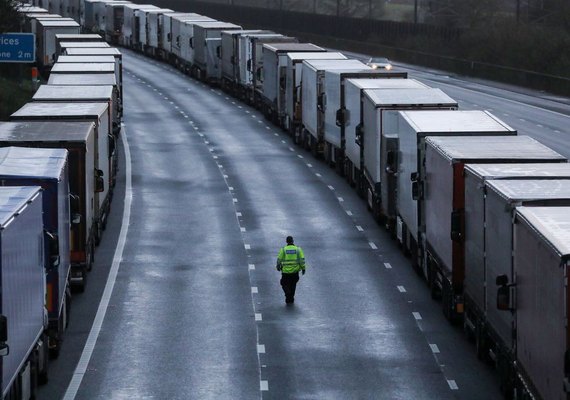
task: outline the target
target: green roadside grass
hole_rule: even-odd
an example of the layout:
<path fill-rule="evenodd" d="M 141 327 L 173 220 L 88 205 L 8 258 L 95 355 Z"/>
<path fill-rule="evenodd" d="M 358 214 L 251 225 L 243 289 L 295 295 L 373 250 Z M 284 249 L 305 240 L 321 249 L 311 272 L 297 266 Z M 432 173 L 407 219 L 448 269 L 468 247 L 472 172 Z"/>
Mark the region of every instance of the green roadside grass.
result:
<path fill-rule="evenodd" d="M 31 79 L 29 77 L 25 79 L 20 80 L 17 78 L 9 78 L 0 76 L 0 120 L 5 121 L 9 119 L 9 116 L 20 108 L 25 104 L 31 101 L 32 97 L 35 92 Z"/>

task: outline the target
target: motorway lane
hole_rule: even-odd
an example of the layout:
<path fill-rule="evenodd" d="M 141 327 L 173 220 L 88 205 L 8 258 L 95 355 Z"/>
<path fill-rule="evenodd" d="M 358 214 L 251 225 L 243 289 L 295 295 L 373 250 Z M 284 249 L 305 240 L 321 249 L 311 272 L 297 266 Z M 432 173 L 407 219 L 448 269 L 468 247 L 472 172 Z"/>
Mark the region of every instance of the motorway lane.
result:
<path fill-rule="evenodd" d="M 133 198 L 130 224 L 125 250 L 109 308 L 90 363 L 77 397 L 81 399 L 118 399 L 149 398 L 165 399 L 212 398 L 255 398 L 259 396 L 259 369 L 256 348 L 256 328 L 254 320 L 246 258 L 230 194 L 220 171 L 200 137 L 195 134 L 188 120 L 179 114 L 168 101 L 127 74 L 125 78 L 125 132 L 129 140 L 132 157 Z"/>
<path fill-rule="evenodd" d="M 384 232 L 370 218 L 363 204 L 338 175 L 291 144 L 289 138 L 262 120 L 258 113 L 220 92 L 185 77 L 171 69 L 125 51 L 126 127 L 133 159 L 133 200 L 132 217 L 123 261 L 105 321 L 78 398 L 257 398 L 369 398 L 500 398 L 495 377 L 489 369 L 477 361 L 472 347 L 460 332 L 443 321 L 439 304 L 430 300 L 424 285 Z M 286 235 L 291 233 L 305 249 L 309 265 L 307 276 L 301 278 L 295 307 L 285 307 L 274 267 L 276 254 Z"/>

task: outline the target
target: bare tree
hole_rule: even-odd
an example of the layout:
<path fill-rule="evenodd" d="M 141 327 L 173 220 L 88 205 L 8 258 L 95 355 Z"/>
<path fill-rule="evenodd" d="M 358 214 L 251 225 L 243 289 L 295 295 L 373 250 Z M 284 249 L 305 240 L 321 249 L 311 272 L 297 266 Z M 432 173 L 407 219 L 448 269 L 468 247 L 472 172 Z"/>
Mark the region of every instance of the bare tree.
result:
<path fill-rule="evenodd" d="M 21 17 L 16 8 L 18 3 L 14 0 L 0 0 L 0 33 L 19 31 L 20 29 L 20 23 Z"/>

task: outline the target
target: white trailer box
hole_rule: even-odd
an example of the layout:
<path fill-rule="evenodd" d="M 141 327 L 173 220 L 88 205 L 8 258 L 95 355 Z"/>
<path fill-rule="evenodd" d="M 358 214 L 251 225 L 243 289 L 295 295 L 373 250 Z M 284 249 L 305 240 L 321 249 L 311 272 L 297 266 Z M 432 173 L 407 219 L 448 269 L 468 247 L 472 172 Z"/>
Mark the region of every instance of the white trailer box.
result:
<path fill-rule="evenodd" d="M 95 134 L 95 124 L 91 122 L 66 122 L 52 121 L 46 122 L 23 121 L 19 122 L 6 122 L 0 123 L 0 147 L 12 146 L 40 148 L 65 148 L 69 153 L 69 191 L 79 200 L 73 203 L 71 210 L 72 215 L 78 214 L 80 217 L 78 222 L 71 225 L 70 257 L 71 261 L 71 284 L 80 284 L 80 288 L 84 287 L 86 274 L 92 263 L 95 244 L 93 227 L 95 196 L 95 178 L 94 171 L 96 167 L 95 153 L 96 149 Z"/>
<path fill-rule="evenodd" d="M 115 45 L 119 44 L 121 33 L 122 35 L 122 28 L 124 21 L 124 6 L 127 4 L 133 4 L 129 1 L 114 1 L 110 2 L 104 3 L 105 23 L 101 27 L 107 41 Z"/>
<path fill-rule="evenodd" d="M 66 305 L 68 286 L 68 281 L 70 277 L 70 201 L 68 151 L 64 149 L 30 148 L 20 147 L 5 147 L 0 149 L 0 183 L 1 187 L 26 186 L 40 186 L 43 190 L 43 214 L 44 230 L 50 235 L 59 239 L 50 243 L 46 239 L 44 249 L 44 259 L 46 286 L 46 306 L 48 313 L 49 323 L 47 331 L 50 347 L 55 354 L 59 354 L 62 338 L 67 324 Z M 51 249 L 52 245 L 57 245 L 57 250 Z"/>
<path fill-rule="evenodd" d="M 135 13 L 138 10 L 144 10 L 156 9 L 160 8 L 150 4 L 125 4 L 123 8 L 124 12 L 123 17 L 123 22 L 121 34 L 119 38 L 119 44 L 129 48 L 131 48 L 135 45 L 138 35 L 138 24 L 137 19 Z"/>
<path fill-rule="evenodd" d="M 339 172 L 343 170 L 344 166 L 345 141 L 344 128 L 346 116 L 346 80 L 353 78 L 375 80 L 379 79 L 386 80 L 397 80 L 399 84 L 393 87 L 401 87 L 401 81 L 408 77 L 406 72 L 395 72 L 378 69 L 369 69 L 365 70 L 355 69 L 325 70 L 323 98 L 324 106 L 324 127 L 323 131 L 325 144 L 325 159 L 339 167 Z"/>
<path fill-rule="evenodd" d="M 40 65 L 44 67 L 50 67 L 55 62 L 56 54 L 56 34 L 66 33 L 71 34 L 80 34 L 80 27 L 78 23 L 74 21 L 62 21 L 58 19 L 50 19 L 48 20 L 38 20 L 36 29 L 38 45 L 37 50 L 37 58 Z"/>
<path fill-rule="evenodd" d="M 487 194 L 485 200 L 485 226 L 484 230 L 485 246 L 485 264 L 484 269 L 487 281 L 479 281 L 479 290 L 486 290 L 485 296 L 488 300 L 486 311 L 486 322 L 500 341 L 508 350 L 513 351 L 516 344 L 513 340 L 513 324 L 515 320 L 514 315 L 497 309 L 495 300 L 496 290 L 496 278 L 502 275 L 507 276 L 509 282 L 513 283 L 517 281 L 516 274 L 512 260 L 513 248 L 513 223 L 516 206 L 570 206 L 570 180 L 566 179 L 519 180 L 491 180 L 486 182 Z"/>
<path fill-rule="evenodd" d="M 516 273 L 516 301 L 515 310 L 516 314 L 517 348 L 516 354 L 519 379 L 523 378 L 525 389 L 533 388 L 533 398 L 552 399 L 566 399 L 568 395 L 569 379 L 568 366 L 570 326 L 568 319 L 569 304 L 568 279 L 570 272 L 570 207 L 518 207 L 514 227 L 514 251 L 513 255 Z"/>
<path fill-rule="evenodd" d="M 265 43 L 277 42 L 285 40 L 290 42 L 290 39 L 283 35 L 275 33 L 248 33 L 239 36 L 239 68 L 240 72 L 239 81 L 239 85 L 251 91 L 252 86 L 254 83 L 255 51 L 258 42 L 260 47 Z M 251 96 L 251 93 L 247 93 Z M 265 41 L 260 41 L 262 39 Z"/>
<path fill-rule="evenodd" d="M 324 114 L 326 105 L 324 101 L 325 75 L 325 71 L 334 69 L 341 70 L 372 70 L 372 68 L 357 60 L 350 59 L 346 60 L 307 60 L 303 61 L 302 81 L 302 121 L 303 127 L 306 132 L 303 136 L 303 141 L 308 143 L 314 149 L 318 146 L 322 147 L 324 144 Z M 324 150 L 321 147 L 320 151 Z"/>
<path fill-rule="evenodd" d="M 161 59 L 168 60 L 172 51 L 172 41 L 174 40 L 172 34 L 172 19 L 176 17 L 190 16 L 199 14 L 191 13 L 173 12 L 171 13 L 158 14 L 159 36 L 159 43 L 158 45 Z"/>
<path fill-rule="evenodd" d="M 207 21 L 201 22 L 199 21 L 194 23 L 194 35 L 190 42 L 190 47 L 193 49 L 194 53 L 193 65 L 200 71 L 206 71 L 207 67 L 207 58 L 206 39 L 220 39 L 220 47 L 221 45 L 221 32 L 231 30 L 242 30 L 241 26 L 230 23 L 219 21 Z M 221 49 L 216 53 L 221 55 Z M 197 75 L 202 76 L 200 72 Z"/>
<path fill-rule="evenodd" d="M 118 101 L 118 91 L 114 86 L 110 85 L 89 86 L 87 85 L 76 86 L 66 85 L 41 85 L 33 96 L 32 101 L 47 102 L 94 102 L 98 103 L 103 102 L 108 102 L 111 108 L 113 117 L 113 132 L 117 137 L 120 132 L 121 114 L 120 116 Z"/>
<path fill-rule="evenodd" d="M 199 22 L 216 22 L 216 20 L 206 16 L 197 15 L 193 17 L 186 17 L 174 18 L 172 27 L 173 33 L 173 37 L 172 48 L 173 54 L 177 60 L 188 68 L 190 68 L 194 63 L 194 48 L 193 44 L 194 36 L 194 23 Z"/>
<path fill-rule="evenodd" d="M 115 64 L 115 58 L 112 56 L 82 56 L 64 55 L 60 55 L 57 60 L 57 63 L 111 63 Z"/>
<path fill-rule="evenodd" d="M 105 40 L 98 34 L 56 34 L 55 39 L 56 37 L 56 54 L 61 56 L 62 52 L 60 45 L 61 42 L 102 42 Z"/>
<path fill-rule="evenodd" d="M 59 42 L 57 48 L 56 52 L 56 56 L 67 54 L 68 50 L 74 48 L 112 48 L 109 44 L 105 42 Z"/>
<path fill-rule="evenodd" d="M 2 358 L 2 397 L 6 398 L 12 386 L 16 386 L 19 374 L 27 375 L 30 379 L 31 359 L 37 357 L 33 353 L 37 348 L 44 330 L 45 302 L 44 238 L 42 214 L 42 197 L 41 188 L 37 186 L 11 187 L 0 188 L 0 267 L 2 275 L 1 286 L 1 303 L 2 314 L 7 320 L 7 343 L 10 353 Z M 19 389 L 25 392 L 30 390 L 30 386 Z M 12 393 L 19 393 L 16 389 Z"/>
<path fill-rule="evenodd" d="M 95 216 L 96 244 L 101 239 L 102 231 L 107 219 L 110 205 L 110 193 L 115 179 L 113 167 L 116 163 L 114 159 L 116 155 L 115 148 L 115 141 L 112 135 L 112 121 L 111 110 L 108 103 L 63 103 L 33 102 L 25 105 L 15 113 L 11 115 L 11 120 L 24 121 L 88 121 L 96 123 L 96 169 L 95 174 L 103 179 L 104 183 L 96 195 L 95 208 Z"/>
<path fill-rule="evenodd" d="M 162 27 L 160 23 L 160 19 L 161 15 L 166 14 L 171 14 L 175 12 L 168 9 L 161 9 L 161 11 L 148 11 L 147 16 L 146 32 L 147 37 L 145 45 L 146 45 L 145 51 L 149 54 L 153 56 L 158 55 L 160 41 L 161 39 L 161 31 Z"/>
<path fill-rule="evenodd" d="M 165 8 L 157 8 L 155 9 L 141 9 L 135 11 L 135 18 L 137 26 L 137 35 L 133 37 L 132 47 L 139 50 L 146 52 L 146 48 L 150 45 L 150 39 L 153 34 L 156 42 L 158 41 L 157 34 L 158 25 L 156 23 L 153 31 L 151 33 L 150 18 L 151 14 L 155 16 L 155 21 L 158 21 L 157 14 L 168 12 L 173 12 L 173 10 Z"/>
<path fill-rule="evenodd" d="M 486 182 L 492 180 L 512 179 L 531 180 L 541 179 L 545 180 L 556 179 L 570 179 L 570 163 L 544 163 L 502 164 L 467 164 L 464 169 L 465 191 L 465 269 L 464 292 L 466 304 L 466 317 L 473 326 L 484 323 L 487 309 L 495 307 L 494 300 L 494 295 L 491 288 L 495 287 L 493 276 L 486 277 L 485 268 L 485 212 Z M 504 244 L 504 239 L 499 243 Z"/>
<path fill-rule="evenodd" d="M 287 59 L 287 53 L 295 53 L 326 52 L 326 49 L 315 45 L 311 43 L 269 43 L 263 45 L 262 50 L 263 63 L 262 74 L 262 93 L 263 101 L 267 110 L 267 114 L 273 114 L 280 120 L 285 114 L 285 91 Z"/>
<path fill-rule="evenodd" d="M 317 53 L 288 53 L 287 57 L 285 99 L 286 106 L 285 107 L 286 120 L 285 124 L 287 129 L 292 130 L 302 122 L 301 117 L 301 92 L 300 94 L 303 60 L 343 60 L 348 58 L 340 52 L 327 52 L 323 53 L 319 52 Z"/>
<path fill-rule="evenodd" d="M 503 162 L 521 163 L 528 162 L 566 162 L 565 158 L 546 146 L 527 136 L 433 137 L 425 139 L 425 157 L 422 163 L 421 178 L 423 185 L 423 195 L 418 198 L 419 212 L 419 220 L 425 234 L 423 247 L 427 253 L 425 273 L 433 287 L 442 290 L 444 313 L 451 318 L 463 312 L 463 290 L 465 274 L 465 224 L 475 223 L 464 219 L 465 204 L 465 188 L 464 165 Z M 496 243 L 504 248 L 508 239 L 506 237 Z"/>
<path fill-rule="evenodd" d="M 115 74 L 115 62 L 107 63 L 62 63 L 56 62 L 53 66 L 51 72 L 53 74 Z"/>
<path fill-rule="evenodd" d="M 359 189 L 366 193 L 368 203 L 376 216 L 382 215 L 387 217 L 391 228 L 396 216 L 396 203 L 398 139 L 396 132 L 383 130 L 383 122 L 387 114 L 393 113 L 397 110 L 413 109 L 418 110 L 430 110 L 437 109 L 452 110 L 458 108 L 456 102 L 439 89 L 429 89 L 424 84 L 412 79 L 359 80 L 362 85 L 351 85 L 346 91 L 347 114 L 346 121 L 348 126 L 353 127 L 346 135 L 347 148 L 351 149 L 358 145 L 358 158 L 352 150 L 348 154 L 351 159 L 348 174 L 350 181 L 355 183 Z M 376 87 L 372 89 L 362 89 L 358 86 L 369 86 L 371 81 L 375 82 Z M 360 162 L 359 166 L 353 165 L 354 161 Z"/>
<path fill-rule="evenodd" d="M 382 130 L 387 133 L 397 133 L 399 140 L 398 167 L 397 171 L 398 183 L 398 197 L 397 202 L 398 220 L 398 238 L 405 241 L 409 248 L 412 244 L 409 239 L 418 244 L 419 218 L 418 202 L 412 194 L 414 186 L 418 188 L 418 196 L 420 193 L 423 161 L 425 154 L 425 138 L 429 136 L 467 136 L 516 135 L 516 131 L 487 111 L 450 111 L 440 110 L 438 111 L 398 111 L 386 113 L 382 126 Z M 403 234 L 403 225 L 405 225 L 405 232 L 412 237 L 410 238 Z"/>
<path fill-rule="evenodd" d="M 255 30 L 230 30 L 221 32 L 221 42 L 222 50 L 221 48 L 222 60 L 222 76 L 224 81 L 231 85 L 232 85 L 238 82 L 238 77 L 239 65 L 238 61 L 239 55 L 239 36 L 243 34 L 252 33 L 269 33 L 269 31 Z"/>
<path fill-rule="evenodd" d="M 66 55 L 89 56 L 87 55 L 94 56 L 112 55 L 115 59 L 115 71 L 116 81 L 115 85 L 118 85 L 119 92 L 120 106 L 122 111 L 123 100 L 122 83 L 122 53 L 118 49 L 110 47 L 111 48 L 71 48 L 66 50 Z"/>
<path fill-rule="evenodd" d="M 165 43 L 164 51 L 171 54 L 167 57 L 174 57 L 181 58 L 182 50 L 182 33 L 184 21 L 189 20 L 189 21 L 196 20 L 210 20 L 210 18 L 194 13 L 177 13 L 173 14 L 165 14 L 163 17 L 163 43 Z M 185 45 L 189 46 L 188 40 L 187 38 Z"/>
<path fill-rule="evenodd" d="M 94 7 L 96 19 L 96 28 L 94 31 L 103 35 L 105 35 L 107 31 L 107 4 L 129 4 L 132 2 L 128 1 L 105 0 L 103 1 L 99 1 L 94 3 Z M 108 22 L 111 23 L 111 20 Z"/>

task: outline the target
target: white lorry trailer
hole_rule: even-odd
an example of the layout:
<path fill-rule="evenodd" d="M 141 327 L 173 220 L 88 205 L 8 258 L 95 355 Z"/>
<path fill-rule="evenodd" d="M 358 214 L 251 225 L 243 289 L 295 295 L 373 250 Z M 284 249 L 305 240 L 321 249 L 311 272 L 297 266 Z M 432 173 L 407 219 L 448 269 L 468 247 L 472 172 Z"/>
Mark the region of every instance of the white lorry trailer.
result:
<path fill-rule="evenodd" d="M 264 114 L 280 125 L 282 125 L 285 112 L 285 91 L 286 79 L 287 55 L 290 53 L 313 53 L 311 52 L 320 53 L 326 52 L 326 49 L 311 43 L 269 43 L 263 45 L 262 50 L 263 63 L 262 72 L 262 90 L 260 94 L 262 101 Z"/>
<path fill-rule="evenodd" d="M 570 212 L 568 207 L 518 207 L 516 211 L 514 230 L 514 249 L 513 256 L 516 274 L 516 281 L 512 287 L 503 278 L 496 301 L 510 312 L 516 312 L 516 366 L 516 379 L 513 397 L 520 398 L 566 399 L 570 390 L 570 325 L 568 319 L 568 311 L 570 307 L 570 298 L 567 284 L 570 271 Z M 510 292 L 516 293 L 516 296 L 508 296 Z"/>
<path fill-rule="evenodd" d="M 422 231 L 420 239 L 424 250 L 423 262 L 424 272 L 434 295 L 441 295 L 444 315 L 453 321 L 458 320 L 464 314 L 464 300 L 463 293 L 465 274 L 465 226 L 478 222 L 465 219 L 465 185 L 464 168 L 465 164 L 503 163 L 559 163 L 567 161 L 564 157 L 546 146 L 527 136 L 500 136 L 444 137 L 431 136 L 426 139 L 425 157 L 422 163 L 420 180 L 423 184 L 423 195 L 418 197 Z M 504 220 L 500 216 L 500 211 L 486 198 L 486 212 L 491 211 L 493 216 L 488 214 L 484 220 L 487 225 L 485 245 L 493 247 L 486 250 L 487 260 L 498 257 L 505 261 L 503 254 L 511 254 L 508 236 L 493 236 L 495 229 L 506 235 Z M 487 239 L 492 236 L 495 244 L 489 243 Z M 507 221 L 507 226 L 511 224 L 510 216 Z M 506 210 L 506 205 L 502 203 L 502 210 Z"/>
<path fill-rule="evenodd" d="M 99 244 L 107 221 L 112 194 L 114 157 L 116 156 L 114 138 L 112 134 L 112 121 L 111 110 L 108 103 L 66 103 L 32 102 L 25 105 L 15 113 L 11 115 L 11 120 L 16 121 L 85 121 L 94 122 L 96 126 L 95 132 L 96 136 L 96 162 L 94 171 L 95 179 L 95 195 L 94 214 L 95 244 Z"/>
<path fill-rule="evenodd" d="M 349 181 L 355 185 L 359 193 L 364 196 L 375 218 L 384 219 L 389 230 L 394 231 L 396 212 L 398 138 L 396 132 L 383 130 L 383 122 L 387 115 L 398 110 L 432 110 L 439 109 L 452 110 L 457 109 L 457 103 L 439 89 L 431 89 L 413 79 L 391 79 L 387 80 L 351 79 L 346 89 L 346 114 L 345 123 L 348 128 L 345 132 L 348 177 Z M 362 88 L 376 86 L 369 89 Z"/>
<path fill-rule="evenodd" d="M 78 287 L 81 292 L 86 286 L 87 272 L 92 267 L 95 243 L 94 217 L 95 207 L 95 176 L 96 162 L 95 157 L 96 141 L 95 124 L 91 122 L 61 122 L 57 121 L 43 122 L 36 122 L 23 121 L 19 122 L 6 122 L 0 123 L 0 147 L 12 146 L 40 148 L 63 148 L 68 151 L 70 204 L 71 213 L 70 254 L 71 269 L 70 274 L 70 281 L 72 285 Z"/>
<path fill-rule="evenodd" d="M 190 46 L 193 50 L 194 55 L 192 63 L 192 75 L 201 80 L 215 81 L 221 77 L 221 31 L 242 30 L 241 26 L 227 22 L 217 21 L 198 21 L 193 24 L 193 31 L 194 35 L 190 42 Z"/>
<path fill-rule="evenodd" d="M 43 190 L 42 196 L 44 229 L 47 235 L 44 252 L 44 261 L 46 285 L 46 306 L 48 313 L 49 323 L 46 332 L 49 338 L 48 345 L 51 355 L 56 358 L 60 353 L 62 339 L 67 326 L 69 308 L 71 299 L 68 284 L 70 276 L 70 202 L 68 156 L 67 150 L 63 149 L 5 147 L 0 149 L 0 183 L 1 187 L 14 186 L 40 186 Z"/>
<path fill-rule="evenodd" d="M 412 254 L 412 262 L 415 267 L 421 267 L 422 250 L 418 246 L 420 233 L 423 233 L 422 221 L 424 220 L 418 199 L 422 198 L 423 161 L 425 156 L 425 138 L 432 136 L 495 136 L 516 135 L 516 131 L 487 111 L 468 111 L 438 110 L 436 111 L 397 111 L 393 113 L 387 113 L 383 121 L 383 131 L 396 134 L 398 138 L 397 201 L 396 235 L 399 241 L 406 250 Z"/>
<path fill-rule="evenodd" d="M 42 197 L 41 188 L 37 186 L 29 187 L 0 187 L 0 269 L 2 273 L 1 288 L 0 345 L 2 388 L 2 395 L 4 399 L 17 398 L 27 399 L 36 397 L 34 384 L 37 378 L 40 382 L 47 382 L 47 366 L 48 352 L 47 340 L 44 330 L 47 326 L 47 313 L 45 306 L 44 231 L 42 212 Z"/>
<path fill-rule="evenodd" d="M 64 33 L 73 34 L 80 34 L 80 25 L 73 20 L 69 21 L 58 19 L 44 19 L 37 21 L 36 32 L 38 44 L 36 54 L 39 65 L 46 70 L 52 66 L 56 59 L 56 35 Z"/>
<path fill-rule="evenodd" d="M 222 77 L 221 84 L 224 89 L 232 93 L 236 93 L 236 84 L 239 79 L 239 43 L 240 45 L 239 36 L 243 34 L 254 33 L 271 33 L 270 31 L 256 30 L 245 30 L 230 30 L 221 32 L 221 51 Z"/>
<path fill-rule="evenodd" d="M 357 60 L 351 59 L 346 60 L 307 60 L 303 61 L 302 79 L 302 124 L 303 128 L 300 140 L 303 146 L 311 150 L 315 156 L 322 156 L 324 152 L 324 119 L 326 107 L 326 102 L 324 94 L 325 88 L 325 70 L 361 71 L 372 70 L 372 68 Z"/>
<path fill-rule="evenodd" d="M 325 71 L 323 97 L 324 95 L 324 124 L 323 128 L 324 152 L 325 161 L 331 165 L 336 167 L 339 174 L 344 174 L 344 164 L 346 144 L 345 132 L 344 127 L 346 118 L 347 100 L 355 100 L 353 99 L 347 99 L 346 82 L 349 79 L 360 79 L 375 80 L 380 79 L 384 81 L 389 80 L 405 81 L 408 73 L 404 72 L 385 71 L 380 69 L 364 70 L 340 70 L 334 69 Z M 389 83 L 386 83 L 387 87 L 391 87 Z"/>
<path fill-rule="evenodd" d="M 303 60 L 344 60 L 348 58 L 340 52 L 316 52 L 306 53 L 302 52 L 300 53 L 287 53 L 287 58 L 285 92 L 285 115 L 283 127 L 288 130 L 290 134 L 296 138 L 300 136 L 300 128 L 302 124 L 302 105 L 301 86 Z"/>

